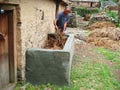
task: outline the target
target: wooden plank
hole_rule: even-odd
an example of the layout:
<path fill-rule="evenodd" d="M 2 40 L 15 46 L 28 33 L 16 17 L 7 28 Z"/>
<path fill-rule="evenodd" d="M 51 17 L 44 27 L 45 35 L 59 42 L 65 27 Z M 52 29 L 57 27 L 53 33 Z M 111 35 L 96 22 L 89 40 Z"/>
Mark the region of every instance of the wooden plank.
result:
<path fill-rule="evenodd" d="M 1 40 L 0 43 L 0 88 L 1 88 L 8 84 L 9 82 L 9 62 L 8 53 L 9 55 L 8 48 L 8 17 L 6 13 L 2 14 L 0 14 L 0 28 L 1 26 L 0 31 L 1 32 L 4 37 L 5 35 L 4 40 Z"/>

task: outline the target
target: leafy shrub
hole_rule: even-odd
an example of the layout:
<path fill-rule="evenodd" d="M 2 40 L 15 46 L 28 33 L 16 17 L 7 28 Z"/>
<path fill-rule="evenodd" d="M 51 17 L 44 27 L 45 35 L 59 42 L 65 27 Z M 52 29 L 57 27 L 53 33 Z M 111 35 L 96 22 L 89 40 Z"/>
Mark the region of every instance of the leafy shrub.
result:
<path fill-rule="evenodd" d="M 99 11 L 99 9 L 97 8 L 93 9 L 81 7 L 82 8 L 76 8 L 78 15 L 83 16 L 83 17 L 87 14 L 92 14 L 100 12 Z"/>
<path fill-rule="evenodd" d="M 99 2 L 102 2 L 107 1 L 109 0 L 99 0 Z M 117 0 L 111 0 L 116 3 L 119 1 Z"/>
<path fill-rule="evenodd" d="M 112 22 L 118 22 L 118 17 L 117 13 L 113 12 L 114 11 L 111 11 L 107 12 L 107 14 L 111 19 Z"/>
<path fill-rule="evenodd" d="M 117 3 L 119 1 L 117 0 L 112 0 L 112 1 Z"/>

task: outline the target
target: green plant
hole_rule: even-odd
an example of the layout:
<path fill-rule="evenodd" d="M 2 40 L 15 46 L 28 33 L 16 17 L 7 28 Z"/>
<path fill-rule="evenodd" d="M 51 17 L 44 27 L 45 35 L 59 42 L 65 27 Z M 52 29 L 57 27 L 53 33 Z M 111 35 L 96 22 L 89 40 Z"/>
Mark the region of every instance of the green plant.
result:
<path fill-rule="evenodd" d="M 105 0 L 99 0 L 99 2 L 100 6 L 102 2 L 107 1 Z"/>
<path fill-rule="evenodd" d="M 120 23 L 118 23 L 118 27 L 120 28 Z"/>
<path fill-rule="evenodd" d="M 120 0 L 111 0 L 116 3 Z"/>
<path fill-rule="evenodd" d="M 106 0 L 99 0 L 99 2 L 108 1 Z"/>
<path fill-rule="evenodd" d="M 61 87 L 53 85 L 47 84 L 48 85 L 43 85 L 35 86 L 31 84 L 27 84 L 26 87 L 26 89 L 24 90 L 119 90 L 120 88 L 119 82 L 115 79 L 112 73 L 108 67 L 107 65 L 99 63 L 85 63 L 87 62 L 83 63 L 82 65 L 73 67 L 72 69 L 71 78 L 72 82 L 71 80 L 71 86 L 68 87 L 66 86 Z M 17 89 L 15 90 L 19 90 L 21 89 Z"/>
<path fill-rule="evenodd" d="M 111 19 L 112 22 L 118 22 L 118 17 L 117 13 L 113 11 L 109 11 L 108 13 L 107 11 L 107 14 Z"/>
<path fill-rule="evenodd" d="M 99 2 L 102 2 L 107 1 L 109 0 L 99 0 Z M 111 0 L 116 3 L 119 1 L 117 0 Z"/>
<path fill-rule="evenodd" d="M 81 7 L 82 8 L 76 8 L 77 14 L 84 17 L 86 14 L 94 14 L 99 12 L 99 9 L 97 8 L 93 9 Z"/>

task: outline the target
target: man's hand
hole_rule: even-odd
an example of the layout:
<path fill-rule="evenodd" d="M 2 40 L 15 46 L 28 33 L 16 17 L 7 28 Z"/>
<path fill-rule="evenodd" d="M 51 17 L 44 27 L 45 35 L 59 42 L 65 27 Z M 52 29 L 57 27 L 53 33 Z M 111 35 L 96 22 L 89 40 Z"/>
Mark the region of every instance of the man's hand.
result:
<path fill-rule="evenodd" d="M 58 30 L 58 26 L 56 24 L 55 26 L 55 30 Z"/>
<path fill-rule="evenodd" d="M 63 33 L 66 34 L 66 30 L 63 30 Z"/>

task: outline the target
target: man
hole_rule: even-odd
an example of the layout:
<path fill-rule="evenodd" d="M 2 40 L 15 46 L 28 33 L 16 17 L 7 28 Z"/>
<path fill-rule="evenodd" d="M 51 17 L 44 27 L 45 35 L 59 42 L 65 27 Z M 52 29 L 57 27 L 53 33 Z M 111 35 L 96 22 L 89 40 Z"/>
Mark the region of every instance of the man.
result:
<path fill-rule="evenodd" d="M 70 17 L 69 13 L 71 12 L 71 8 L 67 6 L 68 7 L 65 7 L 64 11 L 63 11 L 57 14 L 59 15 L 56 16 L 56 20 L 55 18 L 54 23 L 55 29 L 60 29 L 60 32 L 63 33 L 65 32 L 67 25 L 68 21 L 69 23 Z"/>

